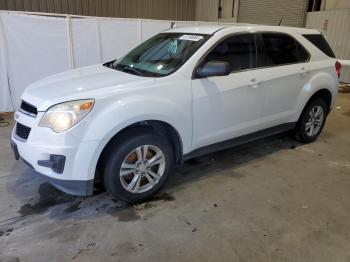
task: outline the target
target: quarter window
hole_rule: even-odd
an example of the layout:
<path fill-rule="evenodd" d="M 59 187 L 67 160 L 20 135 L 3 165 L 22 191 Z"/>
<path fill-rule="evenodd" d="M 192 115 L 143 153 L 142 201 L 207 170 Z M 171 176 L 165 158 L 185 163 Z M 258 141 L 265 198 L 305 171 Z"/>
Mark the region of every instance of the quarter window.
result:
<path fill-rule="evenodd" d="M 285 34 L 273 33 L 262 33 L 262 39 L 263 49 L 259 53 L 258 57 L 259 61 L 259 66 L 272 66 L 304 62 L 309 59 L 309 55 L 303 46 L 297 42 L 294 38 L 290 36 Z"/>
<path fill-rule="evenodd" d="M 302 35 L 329 57 L 336 58 L 335 54 L 334 53 L 326 40 L 323 36 L 322 34 L 305 34 L 307 35 Z"/>
<path fill-rule="evenodd" d="M 254 68 L 256 67 L 256 52 L 255 39 L 254 34 L 242 34 L 238 35 L 232 36 L 224 40 L 220 43 L 207 55 L 202 64 L 203 65 L 210 61 L 221 61 L 229 63 L 231 72 L 239 71 Z"/>

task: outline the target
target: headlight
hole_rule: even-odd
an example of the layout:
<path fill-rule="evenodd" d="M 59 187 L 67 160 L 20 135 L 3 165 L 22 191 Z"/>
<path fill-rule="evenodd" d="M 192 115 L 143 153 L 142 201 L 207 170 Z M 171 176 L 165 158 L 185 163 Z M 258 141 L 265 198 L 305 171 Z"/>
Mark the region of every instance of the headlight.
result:
<path fill-rule="evenodd" d="M 40 122 L 38 126 L 45 127 L 49 127 L 54 131 L 58 133 L 65 131 L 69 129 L 78 123 L 90 112 L 93 107 L 94 102 L 93 98 L 88 100 L 84 100 L 72 101 L 59 104 L 53 106 L 47 110 Z"/>

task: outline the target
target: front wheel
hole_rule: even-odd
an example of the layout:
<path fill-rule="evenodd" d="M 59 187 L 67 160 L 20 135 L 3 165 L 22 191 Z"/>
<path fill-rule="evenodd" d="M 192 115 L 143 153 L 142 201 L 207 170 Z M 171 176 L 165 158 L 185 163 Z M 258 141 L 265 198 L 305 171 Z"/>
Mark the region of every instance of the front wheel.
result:
<path fill-rule="evenodd" d="M 302 114 L 298 123 L 297 130 L 297 137 L 301 142 L 308 143 L 313 141 L 317 139 L 321 132 L 325 124 L 326 119 L 327 115 L 327 105 L 323 99 L 315 99 L 308 104 L 304 110 Z"/>
<path fill-rule="evenodd" d="M 173 154 L 172 149 L 167 139 L 146 129 L 141 129 L 137 130 L 132 130 L 114 143 L 111 146 L 105 168 L 104 179 L 105 187 L 116 199 L 131 203 L 135 203 L 145 201 L 159 191 L 166 181 L 173 166 Z"/>

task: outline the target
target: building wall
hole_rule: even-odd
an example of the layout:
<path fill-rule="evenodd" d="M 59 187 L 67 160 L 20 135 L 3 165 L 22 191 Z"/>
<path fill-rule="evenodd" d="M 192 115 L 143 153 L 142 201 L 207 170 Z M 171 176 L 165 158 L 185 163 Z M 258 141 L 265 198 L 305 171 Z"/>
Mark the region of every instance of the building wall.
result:
<path fill-rule="evenodd" d="M 197 0 L 196 11 L 196 18 L 197 20 L 206 21 L 213 21 L 217 20 L 218 16 L 218 10 L 219 0 Z"/>
<path fill-rule="evenodd" d="M 92 16 L 113 17 L 140 18 L 172 20 L 196 20 L 196 0 L 0 0 L 0 10 L 10 10 L 36 12 L 57 13 Z"/>
<path fill-rule="evenodd" d="M 231 22 L 248 23 L 272 25 L 278 25 L 282 17 L 282 25 L 291 26 L 304 27 L 306 19 L 308 0 L 228 0 L 197 0 L 196 13 L 197 20 L 216 22 Z M 219 3 L 221 3 L 222 10 L 221 12 L 222 18 L 218 20 L 218 13 Z"/>
<path fill-rule="evenodd" d="M 245 0 L 241 0 L 239 6 L 238 22 L 247 23 L 261 24 L 272 25 L 278 25 L 282 18 L 282 25 L 289 26 L 304 27 L 306 19 L 308 0 Z"/>
<path fill-rule="evenodd" d="M 237 22 L 238 10 L 239 1 L 243 1 L 241 0 L 221 0 L 222 9 L 221 14 L 221 18 L 220 20 L 218 16 L 219 0 L 197 0 L 196 9 L 196 19 L 200 21 L 221 22 Z"/>
<path fill-rule="evenodd" d="M 323 0 L 321 6 L 322 9 L 320 10 L 330 10 L 343 9 L 350 8 L 350 1 L 348 0 Z"/>

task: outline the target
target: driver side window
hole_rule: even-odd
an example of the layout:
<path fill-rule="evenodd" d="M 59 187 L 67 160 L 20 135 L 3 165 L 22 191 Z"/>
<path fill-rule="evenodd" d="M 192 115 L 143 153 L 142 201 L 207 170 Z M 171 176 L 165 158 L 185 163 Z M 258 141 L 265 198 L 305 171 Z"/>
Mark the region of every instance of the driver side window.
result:
<path fill-rule="evenodd" d="M 206 57 L 203 61 L 203 65 L 209 62 L 214 61 L 220 61 L 229 63 L 230 67 L 230 73 L 249 69 L 256 68 L 256 50 L 255 37 L 253 33 L 243 34 L 235 35 L 225 39 L 216 46 Z"/>

